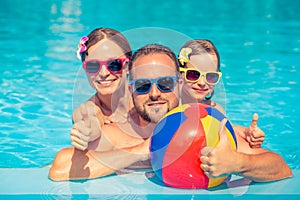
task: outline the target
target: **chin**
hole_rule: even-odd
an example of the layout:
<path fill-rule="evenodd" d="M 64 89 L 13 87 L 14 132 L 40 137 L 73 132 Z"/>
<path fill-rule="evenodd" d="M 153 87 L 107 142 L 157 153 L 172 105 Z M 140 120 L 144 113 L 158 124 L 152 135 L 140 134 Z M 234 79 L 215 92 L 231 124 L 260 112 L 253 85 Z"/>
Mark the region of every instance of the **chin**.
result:
<path fill-rule="evenodd" d="M 165 114 L 161 115 L 156 115 L 150 116 L 152 124 L 153 123 L 157 123 L 161 120 L 159 119 L 163 119 L 162 118 Z"/>
<path fill-rule="evenodd" d="M 117 90 L 117 86 L 112 86 L 108 87 L 97 87 L 97 92 L 103 95 L 110 95 L 116 92 Z"/>
<path fill-rule="evenodd" d="M 194 99 L 198 101 L 199 102 L 200 102 L 208 95 L 204 94 L 196 94 L 192 95 Z"/>
<path fill-rule="evenodd" d="M 147 112 L 149 117 L 151 120 L 151 122 L 157 123 L 168 111 L 169 110 L 165 108 L 161 108 L 157 110 L 148 110 L 148 112 Z"/>

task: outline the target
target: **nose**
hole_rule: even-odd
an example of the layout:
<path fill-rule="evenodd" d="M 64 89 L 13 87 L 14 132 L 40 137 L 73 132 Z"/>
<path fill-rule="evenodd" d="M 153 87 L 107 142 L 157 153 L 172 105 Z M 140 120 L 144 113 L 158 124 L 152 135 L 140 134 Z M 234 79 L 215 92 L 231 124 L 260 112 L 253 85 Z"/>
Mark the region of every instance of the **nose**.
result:
<path fill-rule="evenodd" d="M 161 92 L 157 87 L 155 83 L 153 83 L 151 90 L 149 92 L 149 96 L 151 100 L 156 100 L 161 96 Z"/>
<path fill-rule="evenodd" d="M 109 75 L 111 73 L 106 69 L 108 68 L 104 65 L 102 65 L 100 70 L 99 73 L 100 78 L 101 77 L 105 77 Z"/>
<path fill-rule="evenodd" d="M 205 77 L 201 75 L 197 83 L 197 84 L 202 86 L 206 84 L 205 79 Z"/>

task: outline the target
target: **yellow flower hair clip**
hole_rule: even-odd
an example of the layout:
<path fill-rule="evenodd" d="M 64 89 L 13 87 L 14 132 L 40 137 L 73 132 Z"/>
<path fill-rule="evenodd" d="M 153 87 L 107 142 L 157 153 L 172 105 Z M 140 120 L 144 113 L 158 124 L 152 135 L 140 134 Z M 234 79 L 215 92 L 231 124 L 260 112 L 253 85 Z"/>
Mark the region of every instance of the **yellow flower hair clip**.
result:
<path fill-rule="evenodd" d="M 183 65 L 189 61 L 189 57 L 188 57 L 191 52 L 192 54 L 192 49 L 188 47 L 186 48 L 182 48 L 179 54 L 179 55 L 178 59 L 181 64 L 182 65 Z"/>

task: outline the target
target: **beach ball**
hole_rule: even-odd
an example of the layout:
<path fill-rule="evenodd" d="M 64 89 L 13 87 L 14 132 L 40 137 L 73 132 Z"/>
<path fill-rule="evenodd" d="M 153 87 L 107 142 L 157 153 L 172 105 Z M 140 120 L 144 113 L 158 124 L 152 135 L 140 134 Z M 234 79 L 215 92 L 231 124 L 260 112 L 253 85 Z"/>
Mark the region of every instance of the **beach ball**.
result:
<path fill-rule="evenodd" d="M 200 167 L 201 161 L 200 162 L 201 149 L 206 146 L 211 147 L 215 147 L 219 141 L 219 130 L 221 121 L 226 117 L 217 109 L 200 103 L 195 103 L 191 104 L 185 104 L 175 108 L 166 114 L 158 123 L 155 127 L 150 143 L 150 160 L 153 170 L 158 178 L 166 185 L 177 188 L 208 188 L 216 186 L 222 183 L 226 177 L 208 178 Z M 237 147 L 236 137 L 232 126 L 228 120 L 225 127 L 231 146 L 235 151 Z"/>

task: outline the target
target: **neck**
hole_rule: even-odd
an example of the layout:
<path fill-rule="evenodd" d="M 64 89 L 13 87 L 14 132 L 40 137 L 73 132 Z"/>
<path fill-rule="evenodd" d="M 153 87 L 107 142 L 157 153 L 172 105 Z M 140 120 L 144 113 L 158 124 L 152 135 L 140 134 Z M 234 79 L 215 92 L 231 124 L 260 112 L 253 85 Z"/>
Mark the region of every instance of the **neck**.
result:
<path fill-rule="evenodd" d="M 143 118 L 139 116 L 139 120 L 140 128 L 141 129 L 140 134 L 143 138 L 147 138 L 151 137 L 153 131 L 155 127 L 156 123 L 149 122 L 144 120 Z"/>
<path fill-rule="evenodd" d="M 151 122 L 144 120 L 140 115 L 139 117 L 139 123 L 141 127 L 147 127 L 149 130 L 149 127 L 152 128 L 151 131 L 153 130 L 156 124 L 156 123 Z"/>
<path fill-rule="evenodd" d="M 131 125 L 135 131 L 137 133 L 143 138 L 148 138 L 151 136 L 156 124 L 145 120 L 139 115 L 135 109 L 130 110 L 129 121 Z"/>
<path fill-rule="evenodd" d="M 107 116 L 111 115 L 112 111 L 111 99 L 111 95 L 103 96 L 98 93 L 96 95 L 96 101 L 98 105 L 102 111 L 105 116 Z"/>

